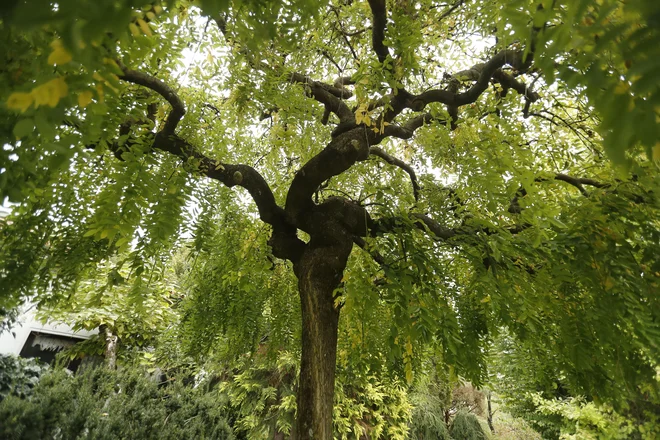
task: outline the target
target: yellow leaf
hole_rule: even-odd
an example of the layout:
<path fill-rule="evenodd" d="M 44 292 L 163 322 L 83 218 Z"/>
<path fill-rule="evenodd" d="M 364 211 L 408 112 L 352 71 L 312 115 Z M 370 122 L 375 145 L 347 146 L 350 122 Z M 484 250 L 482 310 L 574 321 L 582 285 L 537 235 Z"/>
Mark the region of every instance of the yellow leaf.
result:
<path fill-rule="evenodd" d="M 371 122 L 368 111 L 368 104 L 364 103 L 359 106 L 355 113 L 355 121 L 358 126 L 362 123 L 366 125 L 371 125 Z"/>
<path fill-rule="evenodd" d="M 622 94 L 626 93 L 629 89 L 629 84 L 623 81 L 621 81 L 615 86 L 614 91 L 615 94 Z"/>
<path fill-rule="evenodd" d="M 19 92 L 15 92 L 10 95 L 7 100 L 7 108 L 15 110 L 20 110 L 22 114 L 28 109 L 33 102 L 34 98 L 30 93 Z"/>
<path fill-rule="evenodd" d="M 137 19 L 137 22 L 140 28 L 144 34 L 148 36 L 152 36 L 152 33 L 150 28 L 146 22 L 142 19 Z"/>
<path fill-rule="evenodd" d="M 405 362 L 404 367 L 405 372 L 406 380 L 408 384 L 411 384 L 413 379 L 413 375 L 412 366 L 410 362 Z"/>
<path fill-rule="evenodd" d="M 101 84 L 97 84 L 96 89 L 96 90 L 99 100 L 100 103 L 103 103 L 104 99 L 104 92 L 103 85 Z"/>
<path fill-rule="evenodd" d="M 106 58 L 103 59 L 104 64 L 106 64 L 110 66 L 111 68 L 112 69 L 117 72 L 122 72 L 121 68 L 119 66 L 115 60 L 106 57 Z"/>
<path fill-rule="evenodd" d="M 65 97 L 68 93 L 68 87 L 63 77 L 58 77 L 33 89 L 31 93 L 35 102 L 35 107 L 42 105 L 47 105 L 51 107 L 55 107 L 61 98 Z"/>
<path fill-rule="evenodd" d="M 381 122 L 381 126 L 379 132 L 380 134 L 384 133 L 384 131 L 385 127 L 390 125 L 391 124 L 383 120 Z"/>
<path fill-rule="evenodd" d="M 156 17 L 155 13 L 150 11 L 145 13 L 146 17 L 150 20 L 154 20 Z"/>
<path fill-rule="evenodd" d="M 140 34 L 140 32 L 137 26 L 133 23 L 129 23 L 129 29 L 132 35 L 135 36 L 139 36 Z"/>
<path fill-rule="evenodd" d="M 78 99 L 78 105 L 82 108 L 84 108 L 92 101 L 93 95 L 91 91 L 87 90 L 80 93 L 79 92 Z"/>
<path fill-rule="evenodd" d="M 655 161 L 660 161 L 660 142 L 657 142 L 653 148 L 652 149 L 652 160 Z"/>
<path fill-rule="evenodd" d="M 408 356 L 412 357 L 413 351 L 413 347 L 410 338 L 408 338 L 406 342 L 405 348 L 408 355 Z"/>
<path fill-rule="evenodd" d="M 72 57 L 70 53 L 64 48 L 60 40 L 56 40 L 51 43 L 51 46 L 53 49 L 48 58 L 48 63 L 52 65 L 62 65 L 67 63 L 71 61 Z"/>

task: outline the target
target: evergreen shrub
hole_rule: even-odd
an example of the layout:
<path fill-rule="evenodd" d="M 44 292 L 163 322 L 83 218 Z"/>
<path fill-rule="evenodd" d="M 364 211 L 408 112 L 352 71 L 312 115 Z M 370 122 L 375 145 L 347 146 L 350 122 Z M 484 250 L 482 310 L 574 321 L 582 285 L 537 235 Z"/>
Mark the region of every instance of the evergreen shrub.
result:
<path fill-rule="evenodd" d="M 110 371 L 104 368 L 87 368 L 73 376 L 60 369 L 45 375 L 26 399 L 11 394 L 0 403 L 0 439 L 24 439 L 61 440 L 88 439 L 100 440 L 130 439 L 151 440 L 207 439 L 230 440 L 235 439 L 227 418 L 227 402 L 221 393 L 186 386 L 176 381 L 166 385 L 157 383 L 140 370 Z"/>
<path fill-rule="evenodd" d="M 455 440 L 488 440 L 488 436 L 484 431 L 477 417 L 473 414 L 466 411 L 459 411 L 454 418 L 449 431 L 452 439 Z"/>
<path fill-rule="evenodd" d="M 42 363 L 35 359 L 27 359 L 11 355 L 4 355 L 0 354 L 0 402 L 8 395 L 15 395 L 21 397 L 29 395 L 34 387 L 38 382 L 41 375 L 49 369 L 48 365 Z"/>

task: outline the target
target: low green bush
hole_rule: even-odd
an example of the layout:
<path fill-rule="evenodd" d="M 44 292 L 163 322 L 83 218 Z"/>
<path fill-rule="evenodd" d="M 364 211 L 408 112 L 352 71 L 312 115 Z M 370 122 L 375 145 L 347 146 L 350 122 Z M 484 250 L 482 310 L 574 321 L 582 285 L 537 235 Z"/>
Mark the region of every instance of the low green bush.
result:
<path fill-rule="evenodd" d="M 21 397 L 25 397 L 29 395 L 38 382 L 41 375 L 50 369 L 47 365 L 42 363 L 35 359 L 27 359 L 10 355 L 4 355 L 0 354 L 0 401 L 10 395 Z"/>
<path fill-rule="evenodd" d="M 26 398 L 10 395 L 0 403 L 0 439 L 59 439 L 63 440 L 86 439 L 102 440 L 129 439 L 149 440 L 208 439 L 231 440 L 235 438 L 228 422 L 226 397 L 217 392 L 204 392 L 201 388 L 193 388 L 174 381 L 166 386 L 157 383 L 138 370 L 109 371 L 103 368 L 81 370 L 75 377 L 61 370 L 44 375 L 31 394 Z"/>

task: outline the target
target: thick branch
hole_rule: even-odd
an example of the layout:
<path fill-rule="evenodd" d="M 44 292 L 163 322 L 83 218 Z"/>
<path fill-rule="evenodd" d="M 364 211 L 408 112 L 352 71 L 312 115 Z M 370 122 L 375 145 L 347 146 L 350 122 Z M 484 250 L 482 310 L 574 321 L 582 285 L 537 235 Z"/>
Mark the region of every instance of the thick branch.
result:
<path fill-rule="evenodd" d="M 384 0 L 368 0 L 373 16 L 372 39 L 373 49 L 377 56 L 379 61 L 383 63 L 389 54 L 389 49 L 384 43 L 387 20 L 386 1 Z"/>
<path fill-rule="evenodd" d="M 607 188 L 611 187 L 611 184 L 598 181 L 588 178 L 581 178 L 559 173 L 557 173 L 553 178 L 537 177 L 534 182 L 546 182 L 552 180 L 556 180 L 565 182 L 577 188 L 583 196 L 588 197 L 589 193 L 584 187 L 585 185 L 600 188 Z M 523 211 L 518 201 L 521 198 L 527 195 L 527 191 L 522 187 L 520 187 L 511 201 L 507 212 L 518 214 Z"/>
<path fill-rule="evenodd" d="M 354 116 L 348 107 L 342 100 L 350 98 L 353 94 L 342 86 L 345 84 L 350 84 L 350 78 L 339 78 L 340 85 L 330 85 L 317 81 L 297 72 L 293 72 L 287 76 L 289 81 L 305 85 L 308 89 L 310 95 L 319 102 L 325 105 L 325 113 L 322 120 L 325 125 L 329 117 L 328 111 L 336 114 L 342 122 L 353 120 Z M 237 47 L 236 42 L 231 40 L 227 30 L 227 25 L 226 21 L 222 16 L 214 19 L 229 45 L 233 47 Z M 265 71 L 271 71 L 275 69 L 265 63 L 255 62 L 252 56 L 248 56 L 249 63 L 253 68 Z"/>
<path fill-rule="evenodd" d="M 412 167 L 399 159 L 392 156 L 387 153 L 379 147 L 370 147 L 369 151 L 371 155 L 373 155 L 381 158 L 390 164 L 398 167 L 405 171 L 410 177 L 413 189 L 414 196 L 416 201 L 420 200 L 419 199 L 419 193 L 420 189 L 415 172 Z"/>
<path fill-rule="evenodd" d="M 387 265 L 384 258 L 377 250 L 367 249 L 367 245 L 364 239 L 358 236 L 353 236 L 353 242 L 371 256 L 373 260 L 381 266 L 385 266 Z"/>
<path fill-rule="evenodd" d="M 373 237 L 385 233 L 394 233 L 403 229 L 408 229 L 411 222 L 418 229 L 430 233 L 432 237 L 438 240 L 447 240 L 461 236 L 474 236 L 480 233 L 488 235 L 492 235 L 502 231 L 506 231 L 511 234 L 516 235 L 532 226 L 529 224 L 525 224 L 494 228 L 488 227 L 475 227 L 463 226 L 456 228 L 449 228 L 444 226 L 426 214 L 416 213 L 410 213 L 410 219 L 405 219 L 394 217 L 381 218 L 377 220 L 372 220 L 370 232 Z"/>
<path fill-rule="evenodd" d="M 512 89 L 524 96 L 529 103 L 538 100 L 539 96 L 523 83 L 517 80 L 512 76 L 502 71 L 501 67 L 507 64 L 523 72 L 531 61 L 531 54 L 523 60 L 523 52 L 514 50 L 502 50 L 486 63 L 479 63 L 468 69 L 446 77 L 450 80 L 448 87 L 444 89 L 432 89 L 417 95 L 413 95 L 404 90 L 398 90 L 397 93 L 384 98 L 384 102 L 389 99 L 388 109 L 383 113 L 382 118 L 385 122 L 391 123 L 404 109 L 408 108 L 416 112 L 422 111 L 428 104 L 436 102 L 446 105 L 451 117 L 452 127 L 455 128 L 459 107 L 475 102 L 487 88 L 491 80 L 500 82 L 505 90 Z M 461 80 L 476 81 L 466 92 L 458 93 Z M 398 137 L 400 132 L 395 128 L 390 130 L 392 135 Z"/>
<path fill-rule="evenodd" d="M 597 188 L 606 188 L 610 186 L 609 184 L 600 182 L 592 179 L 586 178 L 579 178 L 560 173 L 555 175 L 554 179 L 568 183 L 574 186 L 579 189 L 581 193 L 585 196 L 589 195 L 583 186 L 586 185 L 593 186 Z"/>
<path fill-rule="evenodd" d="M 352 121 L 356 118 L 353 113 L 343 100 L 351 97 L 352 93 L 346 89 L 333 86 L 317 81 L 315 81 L 299 73 L 293 72 L 290 76 L 290 81 L 307 86 L 312 97 L 319 102 L 325 105 L 327 109 L 331 111 L 337 115 L 342 123 Z"/>
<path fill-rule="evenodd" d="M 436 239 L 446 240 L 458 235 L 458 230 L 444 227 L 430 217 L 424 214 L 412 213 L 410 219 L 406 219 L 395 217 L 387 217 L 372 221 L 372 226 L 370 232 L 372 236 L 376 236 L 386 233 L 394 233 L 403 229 L 409 229 L 412 219 L 412 224 L 418 229 L 430 232 Z"/>
<path fill-rule="evenodd" d="M 167 134 L 173 134 L 177 125 L 185 113 L 185 108 L 183 103 L 174 90 L 162 81 L 148 74 L 129 69 L 126 66 L 119 64 L 123 74 L 119 79 L 149 88 L 159 94 L 169 102 L 172 107 L 172 109 L 167 118 L 163 130 Z"/>
<path fill-rule="evenodd" d="M 414 213 L 410 215 L 417 220 L 415 224 L 418 228 L 423 230 L 428 229 L 433 235 L 439 239 L 447 240 L 457 235 L 458 231 L 455 229 L 445 227 L 430 217 L 424 214 Z"/>
<path fill-rule="evenodd" d="M 191 159 L 196 161 L 199 172 L 208 177 L 223 183 L 228 187 L 241 186 L 249 192 L 258 208 L 261 220 L 273 226 L 273 251 L 277 256 L 289 259 L 295 262 L 302 253 L 305 244 L 296 237 L 296 228 L 288 222 L 284 210 L 277 204 L 272 191 L 267 183 L 260 173 L 250 166 L 241 164 L 227 164 L 210 158 L 200 152 L 192 145 L 174 133 L 175 128 L 185 111 L 182 102 L 175 92 L 162 81 L 147 74 L 122 67 L 124 74 L 121 79 L 141 85 L 157 92 L 167 99 L 173 108 L 163 129 L 156 133 L 153 139 L 152 148 L 167 152 L 187 161 Z M 130 132 L 131 126 L 124 128 Z"/>
<path fill-rule="evenodd" d="M 288 215 L 297 220 L 301 213 L 313 206 L 312 195 L 323 182 L 334 176 L 341 174 L 352 166 L 355 162 L 368 159 L 369 153 L 369 146 L 378 143 L 372 130 L 356 127 L 335 137 L 323 150 L 309 160 L 296 174 L 288 191 L 285 208 Z"/>
<path fill-rule="evenodd" d="M 412 138 L 416 130 L 424 125 L 436 120 L 441 123 L 446 122 L 445 120 L 439 119 L 428 113 L 424 113 L 408 120 L 404 125 L 390 124 L 384 127 L 383 133 L 383 137 L 387 137 L 391 136 L 406 140 Z"/>
<path fill-rule="evenodd" d="M 526 67 L 526 63 L 523 59 L 523 52 L 521 51 L 507 49 L 501 51 L 492 58 L 486 63 L 476 65 L 475 67 L 466 71 L 460 72 L 455 76 L 460 77 L 462 76 L 468 79 L 472 79 L 476 78 L 476 82 L 466 91 L 462 93 L 453 93 L 448 90 L 433 89 L 425 92 L 415 97 L 410 106 L 413 110 L 420 111 L 428 104 L 434 102 L 438 102 L 453 106 L 461 106 L 475 102 L 485 90 L 498 69 L 507 64 L 519 70 L 524 70 Z"/>
<path fill-rule="evenodd" d="M 227 164 L 210 158 L 199 152 L 189 143 L 176 135 L 169 135 L 163 132 L 159 132 L 154 139 L 153 147 L 172 154 L 185 160 L 197 159 L 199 172 L 212 179 L 220 181 L 228 187 L 241 186 L 248 191 L 257 205 L 261 219 L 272 226 L 283 222 L 284 216 L 283 209 L 277 205 L 273 194 L 269 186 L 260 173 L 250 166 L 241 164 Z"/>
<path fill-rule="evenodd" d="M 525 97 L 528 102 L 533 102 L 538 101 L 539 97 L 538 93 L 532 91 L 532 89 L 522 82 L 517 80 L 513 76 L 506 73 L 500 69 L 499 69 L 494 72 L 493 79 L 502 85 L 504 89 L 513 89 L 519 94 Z"/>

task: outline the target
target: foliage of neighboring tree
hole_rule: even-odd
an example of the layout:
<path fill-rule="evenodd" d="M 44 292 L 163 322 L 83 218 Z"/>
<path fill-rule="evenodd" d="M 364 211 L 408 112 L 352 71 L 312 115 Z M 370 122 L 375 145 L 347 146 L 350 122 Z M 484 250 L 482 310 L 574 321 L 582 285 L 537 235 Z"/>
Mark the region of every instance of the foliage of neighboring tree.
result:
<path fill-rule="evenodd" d="M 17 356 L 0 354 L 0 401 L 11 394 L 22 398 L 30 395 L 42 375 L 49 370 L 48 365 L 41 363 L 36 359 L 25 359 Z"/>
<path fill-rule="evenodd" d="M 545 415 L 560 416 L 560 422 L 556 425 L 559 429 L 559 439 L 620 439 L 641 438 L 647 440 L 655 439 L 658 435 L 658 415 L 653 416 L 638 426 L 631 420 L 602 405 L 597 405 L 580 398 L 569 398 L 565 400 L 552 400 L 544 399 L 539 394 L 528 396 L 536 405 L 536 412 Z"/>
<path fill-rule="evenodd" d="M 20 309 L 17 307 L 13 307 L 13 309 L 11 305 L 6 309 L 4 308 L 0 309 L 0 334 L 7 332 L 11 332 L 15 325 L 18 319 Z"/>
<path fill-rule="evenodd" d="M 114 301 L 131 311 L 137 336 L 168 321 L 159 318 L 168 267 L 177 247 L 190 245 L 191 269 L 181 328 L 198 357 L 224 350 L 235 357 L 272 337 L 272 349 L 292 348 L 301 358 L 293 438 L 332 438 L 336 367 L 355 365 L 356 371 L 382 371 L 411 383 L 429 351 L 477 386 L 486 378 L 487 349 L 504 327 L 552 371 L 559 371 L 571 393 L 622 407 L 642 394 L 657 402 L 660 328 L 660 178 L 659 3 L 642 0 L 553 1 L 531 0 L 438 3 L 430 0 L 388 1 L 175 0 L 143 6 L 134 1 L 12 0 L 0 8 L 0 144 L 0 197 L 19 203 L 0 231 L 0 306 L 7 311 L 31 295 L 44 307 L 74 301 L 73 312 L 91 301 L 108 325 L 131 327 L 130 320 L 115 319 Z M 74 294 L 91 279 L 107 279 L 106 287 L 76 303 Z M 221 186 L 243 188 L 234 195 Z"/>
<path fill-rule="evenodd" d="M 72 376 L 62 370 L 57 370 L 44 376 L 28 398 L 11 396 L 0 402 L 0 437 L 7 439 L 114 439 L 121 438 L 144 439 L 175 439 L 190 438 L 228 440 L 235 438 L 228 423 L 229 409 L 218 393 L 203 391 L 204 387 L 195 389 L 177 382 L 163 386 L 147 376 L 139 369 L 113 371 L 97 367 Z"/>
<path fill-rule="evenodd" d="M 148 280 L 144 283 L 126 283 L 124 278 L 130 275 L 129 269 L 122 267 L 128 258 L 123 261 L 113 261 L 98 265 L 95 271 L 89 273 L 89 277 L 77 284 L 75 289 L 64 299 L 49 301 L 41 304 L 36 317 L 43 322 L 65 323 L 71 326 L 73 330 L 99 330 L 98 334 L 83 342 L 75 345 L 67 350 L 67 355 L 72 358 L 88 355 L 103 355 L 116 358 L 119 346 L 128 354 L 133 350 L 143 349 L 156 344 L 156 337 L 162 333 L 169 327 L 177 324 L 180 318 L 175 309 L 181 298 L 178 281 L 184 274 L 176 274 L 177 260 L 173 259 L 170 266 L 153 281 Z M 108 353 L 109 347 L 112 353 Z"/>
<path fill-rule="evenodd" d="M 504 409 L 525 420 L 546 438 L 550 439 L 569 438 L 637 438 L 648 439 L 657 438 L 660 434 L 660 403 L 655 396 L 647 391 L 653 387 L 652 383 L 639 389 L 637 393 L 629 393 L 627 402 L 621 399 L 617 408 L 597 400 L 587 399 L 573 391 L 566 379 L 566 371 L 552 363 L 543 347 L 534 347 L 516 342 L 504 334 L 498 342 L 493 361 L 493 369 L 498 372 L 493 378 L 493 384 L 504 405 Z"/>

